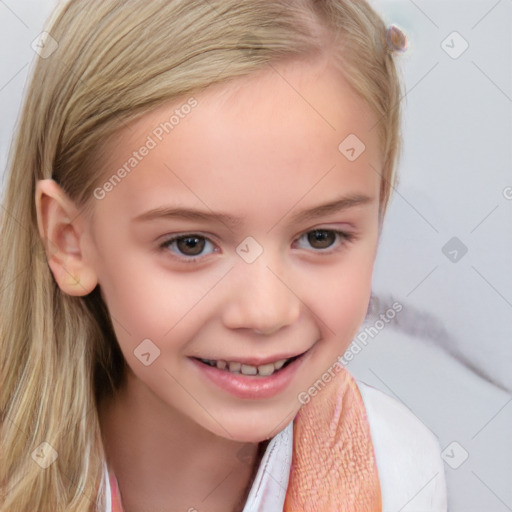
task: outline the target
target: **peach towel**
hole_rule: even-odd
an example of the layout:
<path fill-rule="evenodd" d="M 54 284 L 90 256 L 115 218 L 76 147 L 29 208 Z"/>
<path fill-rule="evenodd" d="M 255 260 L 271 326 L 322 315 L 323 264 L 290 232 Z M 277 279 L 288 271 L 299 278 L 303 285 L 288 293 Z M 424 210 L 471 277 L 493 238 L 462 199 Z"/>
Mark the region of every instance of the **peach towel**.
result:
<path fill-rule="evenodd" d="M 382 508 L 380 484 L 369 426 L 363 401 L 354 379 L 346 369 L 334 367 L 337 372 L 330 382 L 322 384 L 316 395 L 300 409 L 294 420 L 293 454 L 288 487 L 283 512 L 381 512 Z"/>

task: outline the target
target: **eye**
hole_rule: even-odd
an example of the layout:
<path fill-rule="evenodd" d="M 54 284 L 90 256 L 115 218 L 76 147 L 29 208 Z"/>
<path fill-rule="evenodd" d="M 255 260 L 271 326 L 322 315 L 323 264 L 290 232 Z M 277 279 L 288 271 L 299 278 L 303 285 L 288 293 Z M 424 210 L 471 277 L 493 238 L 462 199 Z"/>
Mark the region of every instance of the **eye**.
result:
<path fill-rule="evenodd" d="M 217 251 L 213 243 L 206 237 L 196 233 L 192 233 L 172 237 L 164 241 L 159 247 L 163 250 L 170 251 L 178 259 L 186 263 L 192 263 L 204 257 Z M 308 244 L 319 252 L 330 254 L 341 248 L 355 238 L 355 235 L 343 231 L 328 229 L 316 229 L 307 232 L 300 236 L 297 240 L 302 240 L 305 236 Z M 209 245 L 214 249 L 204 254 L 205 247 Z M 329 249 L 335 244 L 338 246 L 333 249 Z"/>
<path fill-rule="evenodd" d="M 325 251 L 334 245 L 338 239 L 338 248 L 352 241 L 354 237 L 352 234 L 337 230 L 325 229 L 315 229 L 305 233 L 297 239 L 300 240 L 306 237 L 308 244 L 315 249 L 317 249 L 321 252 L 326 252 L 330 253 L 335 251 L 336 249 Z"/>
<path fill-rule="evenodd" d="M 209 244 L 213 246 L 212 242 L 207 238 L 198 234 L 188 234 L 184 235 L 176 236 L 168 239 L 160 245 L 160 248 L 165 249 L 170 249 L 174 246 L 178 252 L 177 257 L 188 263 L 189 262 L 193 262 L 203 256 L 204 256 L 203 251 L 205 246 Z"/>

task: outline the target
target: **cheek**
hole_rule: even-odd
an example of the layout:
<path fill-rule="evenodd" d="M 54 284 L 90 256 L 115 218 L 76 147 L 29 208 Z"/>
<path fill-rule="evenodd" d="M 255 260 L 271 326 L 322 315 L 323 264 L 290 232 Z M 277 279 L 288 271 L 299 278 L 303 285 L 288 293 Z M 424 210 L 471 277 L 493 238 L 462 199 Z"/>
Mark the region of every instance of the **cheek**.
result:
<path fill-rule="evenodd" d="M 133 349 L 145 338 L 151 339 L 158 345 L 162 346 L 177 336 L 173 333 L 179 330 L 196 311 L 201 300 L 208 291 L 209 282 L 213 286 L 216 276 L 207 276 L 203 279 L 192 279 L 190 274 L 173 274 L 152 262 L 125 257 L 121 260 L 105 259 L 101 268 L 100 287 L 103 298 L 112 317 L 115 331 L 121 346 L 128 345 Z"/>
<path fill-rule="evenodd" d="M 322 301 L 323 305 L 321 309 L 325 311 L 330 323 L 333 327 L 331 329 L 338 334 L 358 328 L 364 317 L 365 316 L 371 292 L 371 272 L 366 271 L 359 273 L 353 272 L 347 275 L 333 279 Z"/>
<path fill-rule="evenodd" d="M 365 317 L 371 293 L 374 254 L 371 250 L 364 252 L 355 251 L 338 266 L 332 268 L 317 276 L 318 282 L 314 292 L 309 294 L 313 305 L 312 310 L 318 312 L 323 328 L 323 337 L 332 339 L 334 336 L 341 344 L 348 345 L 359 328 Z"/>

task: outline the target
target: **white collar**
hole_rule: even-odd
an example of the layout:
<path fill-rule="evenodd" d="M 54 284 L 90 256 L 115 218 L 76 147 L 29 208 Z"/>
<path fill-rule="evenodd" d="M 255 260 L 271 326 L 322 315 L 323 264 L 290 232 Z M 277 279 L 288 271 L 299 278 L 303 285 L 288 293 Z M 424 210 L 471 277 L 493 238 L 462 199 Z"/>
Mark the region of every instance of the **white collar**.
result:
<path fill-rule="evenodd" d="M 271 439 L 266 448 L 248 496 L 243 512 L 279 512 L 283 510 L 291 465 L 293 449 L 293 419 L 284 429 Z M 105 512 L 111 512 L 111 501 L 112 497 L 107 465 L 104 461 L 104 473 L 106 505 Z"/>
<path fill-rule="evenodd" d="M 279 512 L 283 510 L 291 465 L 293 449 L 293 419 L 284 429 L 271 439 L 266 449 L 244 507 L 243 512 Z"/>

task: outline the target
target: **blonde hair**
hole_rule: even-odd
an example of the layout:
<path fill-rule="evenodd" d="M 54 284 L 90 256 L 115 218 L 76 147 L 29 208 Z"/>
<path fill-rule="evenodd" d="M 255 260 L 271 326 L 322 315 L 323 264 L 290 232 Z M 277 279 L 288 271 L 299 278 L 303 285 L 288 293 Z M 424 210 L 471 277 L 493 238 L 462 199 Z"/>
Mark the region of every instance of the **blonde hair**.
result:
<path fill-rule="evenodd" d="M 123 382 L 125 363 L 98 286 L 86 297 L 69 296 L 60 290 L 47 263 L 48 242 L 39 237 L 35 205 L 35 185 L 38 179 L 53 178 L 85 213 L 94 202 L 93 191 L 101 181 L 102 146 L 121 127 L 166 102 L 196 93 L 215 83 L 226 82 L 262 69 L 269 63 L 332 52 L 350 84 L 376 114 L 384 158 L 381 184 L 380 209 L 383 216 L 393 186 L 400 148 L 400 84 L 389 40 L 396 41 L 396 32 L 391 39 L 380 16 L 363 0 L 208 0 L 71 0 L 59 5 L 45 27 L 59 45 L 54 53 L 35 62 L 10 154 L 3 214 L 0 227 L 0 316 L 1 382 L 0 400 L 2 447 L 0 471 L 3 499 L 0 512 L 77 512 L 105 510 L 103 467 L 105 456 L 97 411 L 99 402 L 114 395 Z M 46 469 L 35 462 L 38 455 L 52 458 L 53 449 L 58 456 Z"/>

